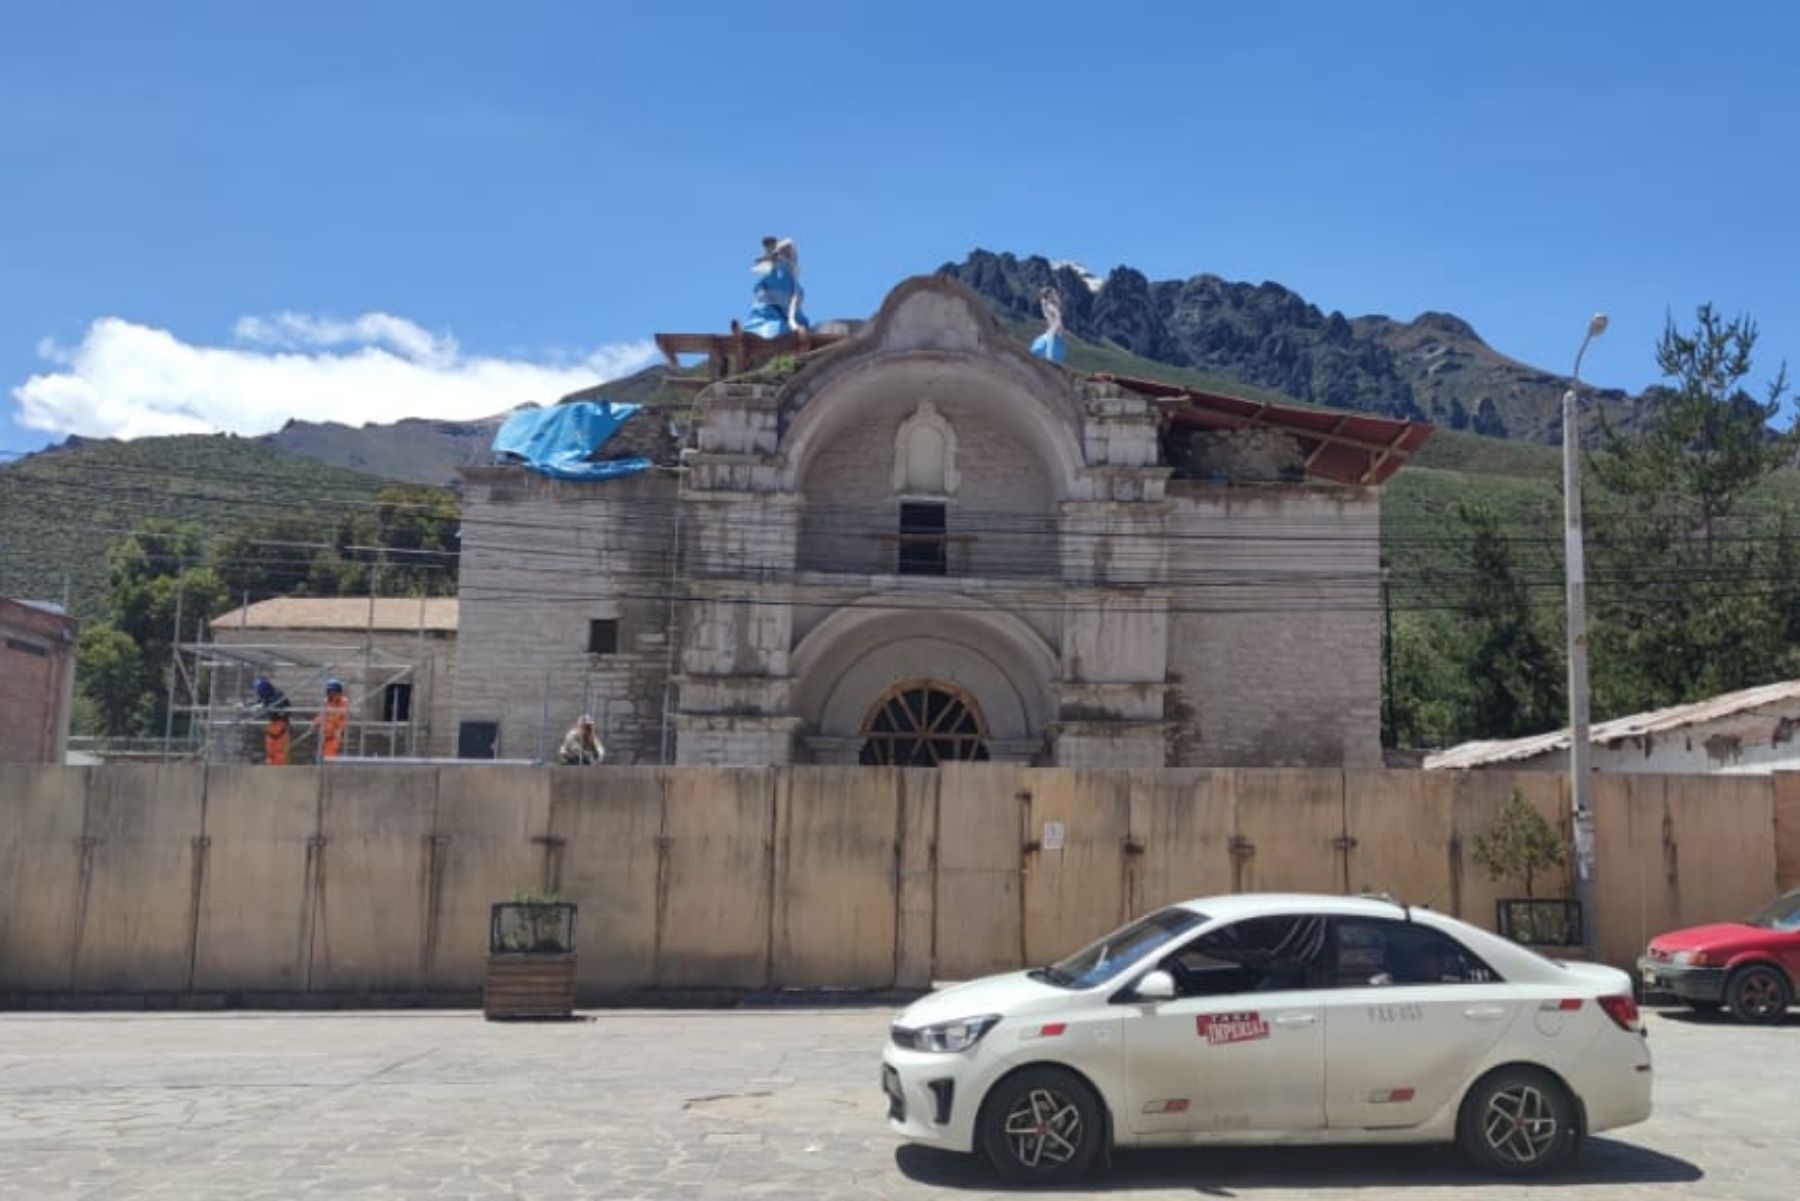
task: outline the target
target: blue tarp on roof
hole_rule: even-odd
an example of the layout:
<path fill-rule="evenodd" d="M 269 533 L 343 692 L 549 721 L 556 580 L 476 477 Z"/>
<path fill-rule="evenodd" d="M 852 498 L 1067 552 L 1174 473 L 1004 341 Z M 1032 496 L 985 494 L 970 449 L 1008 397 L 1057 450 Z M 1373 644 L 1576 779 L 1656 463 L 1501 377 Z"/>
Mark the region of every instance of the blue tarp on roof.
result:
<path fill-rule="evenodd" d="M 595 462 L 590 459 L 641 406 L 628 403 L 580 401 L 512 413 L 496 434 L 491 450 L 500 461 L 519 463 L 543 475 L 561 479 L 587 481 L 617 478 L 641 472 L 653 465 L 647 458 L 633 457 Z"/>

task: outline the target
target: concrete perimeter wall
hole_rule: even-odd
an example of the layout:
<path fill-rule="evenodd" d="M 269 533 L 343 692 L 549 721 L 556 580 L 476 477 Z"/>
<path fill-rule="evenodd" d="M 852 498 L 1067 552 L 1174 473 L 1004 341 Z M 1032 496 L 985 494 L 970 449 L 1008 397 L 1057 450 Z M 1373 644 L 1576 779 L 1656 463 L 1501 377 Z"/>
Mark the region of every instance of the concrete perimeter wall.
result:
<path fill-rule="evenodd" d="M 0 1000 L 19 1005 L 79 997 L 467 1001 L 481 989 L 488 907 L 524 888 L 556 890 L 580 905 L 577 934 L 583 1000 L 675 989 L 912 988 L 1057 957 L 1133 915 L 1184 897 L 1239 890 L 1382 891 L 1489 926 L 1496 898 L 1523 890 L 1490 882 L 1471 863 L 1470 846 L 1514 787 L 1567 828 L 1563 779 L 1543 773 L 1192 769 L 1097 772 L 972 764 L 935 771 L 821 767 L 766 769 L 347 766 L 300 768 L 111 765 L 94 768 L 0 767 Z M 1800 778 L 1654 776 L 1597 780 L 1602 957 L 1627 965 L 1649 935 L 1673 926 L 1742 916 L 1800 877 Z M 1562 878 L 1539 883 L 1539 895 L 1565 895 Z"/>

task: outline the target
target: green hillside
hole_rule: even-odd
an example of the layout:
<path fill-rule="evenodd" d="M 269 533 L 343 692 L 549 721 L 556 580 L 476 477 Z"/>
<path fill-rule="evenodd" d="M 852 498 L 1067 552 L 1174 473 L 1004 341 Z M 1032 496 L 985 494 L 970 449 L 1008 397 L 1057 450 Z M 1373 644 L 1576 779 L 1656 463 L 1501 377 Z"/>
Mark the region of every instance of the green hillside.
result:
<path fill-rule="evenodd" d="M 308 511 L 334 514 L 343 505 L 372 503 L 382 479 L 277 451 L 260 442 L 228 435 L 185 435 L 122 442 L 74 440 L 64 446 L 0 466 L 0 590 L 7 595 L 59 600 L 66 584 L 75 614 L 87 620 L 99 615 L 104 599 L 107 551 L 113 542 L 152 516 L 169 517 L 219 532 L 248 519 Z"/>

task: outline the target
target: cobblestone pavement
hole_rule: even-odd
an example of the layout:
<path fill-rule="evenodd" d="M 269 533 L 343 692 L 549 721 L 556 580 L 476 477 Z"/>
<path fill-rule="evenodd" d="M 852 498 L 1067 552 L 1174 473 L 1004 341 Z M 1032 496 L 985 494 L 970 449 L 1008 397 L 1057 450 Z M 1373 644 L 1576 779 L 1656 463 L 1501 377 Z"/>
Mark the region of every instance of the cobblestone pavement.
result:
<path fill-rule="evenodd" d="M 978 1197 L 995 1192 L 993 1178 L 967 1157 L 897 1147 L 885 1132 L 876 1064 L 889 1010 L 607 1012 L 576 1023 L 495 1025 L 468 1014 L 0 1015 L 0 1199 L 55 1199 L 478 1198 Z M 1657 1115 L 1650 1123 L 1593 1140 L 1577 1170 L 1548 1187 L 1495 1182 L 1472 1175 L 1451 1151 L 1431 1149 L 1194 1150 L 1128 1153 L 1083 1196 L 1443 1200 L 1451 1197 L 1664 1198 L 1792 1201 L 1800 1192 L 1800 1025 L 1754 1030 L 1670 1014 L 1649 1019 L 1658 1068 Z"/>

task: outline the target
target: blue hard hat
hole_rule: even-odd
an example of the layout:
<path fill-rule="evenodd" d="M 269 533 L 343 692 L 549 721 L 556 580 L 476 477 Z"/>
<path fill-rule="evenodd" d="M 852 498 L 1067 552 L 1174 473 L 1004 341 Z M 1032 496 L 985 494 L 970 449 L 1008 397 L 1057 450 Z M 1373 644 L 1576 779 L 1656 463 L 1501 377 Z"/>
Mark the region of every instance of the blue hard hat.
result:
<path fill-rule="evenodd" d="M 343 685 L 337 678 L 328 678 L 325 683 L 325 688 L 327 692 L 339 692 L 343 691 Z"/>

